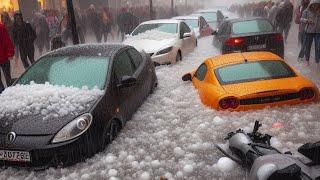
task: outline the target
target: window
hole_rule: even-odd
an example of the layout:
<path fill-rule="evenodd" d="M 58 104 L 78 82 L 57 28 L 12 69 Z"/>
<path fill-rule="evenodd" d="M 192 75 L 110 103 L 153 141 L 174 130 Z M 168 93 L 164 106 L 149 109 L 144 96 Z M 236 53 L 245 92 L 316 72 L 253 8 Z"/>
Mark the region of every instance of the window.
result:
<path fill-rule="evenodd" d="M 115 74 L 118 81 L 120 81 L 123 76 L 132 76 L 134 73 L 135 69 L 130 58 L 126 52 L 122 52 L 118 57 L 115 62 Z"/>
<path fill-rule="evenodd" d="M 183 21 L 181 24 L 181 28 L 182 34 L 191 32 L 191 30 L 188 25 L 186 25 Z"/>
<path fill-rule="evenodd" d="M 200 17 L 200 27 L 203 28 L 207 26 L 207 23 L 203 17 Z"/>
<path fill-rule="evenodd" d="M 200 66 L 195 73 L 195 75 L 194 75 L 198 80 L 203 81 L 205 78 L 207 72 L 207 68 L 206 64 L 204 64 L 200 65 Z"/>
<path fill-rule="evenodd" d="M 133 61 L 136 68 L 138 68 L 142 61 L 142 59 L 141 55 L 137 50 L 133 49 L 129 49 L 128 52 L 130 56 Z"/>
<path fill-rule="evenodd" d="M 273 27 L 271 23 L 267 20 L 251 20 L 249 21 L 242 21 L 233 23 L 232 30 L 233 34 L 254 33 L 265 32 L 271 32 L 273 31 Z"/>
<path fill-rule="evenodd" d="M 56 57 L 45 57 L 38 60 L 34 66 L 33 66 L 19 79 L 18 84 L 28 84 L 32 81 L 38 84 L 43 84 L 47 82 L 53 85 L 63 85 L 69 87 L 74 87 L 81 88 L 86 86 L 90 89 L 94 88 L 95 86 L 103 90 L 105 83 L 108 69 L 109 61 L 108 57 L 98 57 L 82 56 L 76 57 L 58 56 Z"/>
<path fill-rule="evenodd" d="M 218 79 L 221 84 L 231 84 L 245 82 L 249 82 L 262 80 L 275 79 L 286 78 L 295 76 L 295 74 L 292 70 L 285 62 L 279 61 L 269 61 L 263 60 L 265 61 L 259 61 L 243 63 L 238 64 L 230 65 L 216 69 L 215 73 Z"/>

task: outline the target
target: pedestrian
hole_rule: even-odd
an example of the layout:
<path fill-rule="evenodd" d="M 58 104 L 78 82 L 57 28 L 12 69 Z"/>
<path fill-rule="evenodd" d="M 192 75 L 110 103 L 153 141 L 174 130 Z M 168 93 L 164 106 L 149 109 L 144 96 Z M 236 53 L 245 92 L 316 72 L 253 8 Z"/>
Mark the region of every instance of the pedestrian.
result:
<path fill-rule="evenodd" d="M 95 35 L 96 39 L 96 41 L 100 43 L 101 41 L 102 36 L 101 33 L 101 16 L 97 13 L 94 5 L 92 4 L 91 4 L 87 12 L 87 17 L 86 19 L 89 27 L 88 28 L 89 32 L 93 33 Z"/>
<path fill-rule="evenodd" d="M 117 18 L 117 23 L 119 27 L 120 33 L 121 31 L 121 39 L 123 42 L 125 34 L 130 34 L 139 23 L 139 19 L 130 12 L 128 12 L 128 10 L 124 8 L 123 8 Z"/>
<path fill-rule="evenodd" d="M 102 15 L 102 30 L 101 28 L 102 34 L 102 38 L 104 38 L 104 42 L 107 42 L 108 36 L 111 32 L 112 20 L 111 14 L 107 8 L 103 8 Z"/>
<path fill-rule="evenodd" d="M 276 26 L 276 19 L 275 21 L 276 17 L 277 13 L 278 13 L 279 7 L 280 2 L 279 1 L 275 3 L 270 10 L 269 13 L 268 19 L 272 22 L 272 24 Z"/>
<path fill-rule="evenodd" d="M 3 72 L 4 78 L 6 82 L 6 85 L 9 86 L 11 85 L 11 80 L 10 63 L 9 58 L 11 58 L 14 54 L 14 47 L 12 42 L 10 39 L 9 34 L 4 24 L 0 23 L 0 66 Z M 3 78 L 0 78 L 0 94 L 4 89 L 4 85 L 1 80 Z"/>
<path fill-rule="evenodd" d="M 1 22 L 5 25 L 10 37 L 11 41 L 13 41 L 13 22 L 10 17 L 9 14 L 10 13 L 4 12 L 1 15 Z M 14 64 L 17 64 L 19 59 L 19 52 L 18 45 L 16 44 L 14 44 L 15 49 L 14 58 Z"/>
<path fill-rule="evenodd" d="M 21 58 L 21 60 L 25 69 L 27 69 L 33 62 L 34 64 L 34 53 L 35 49 L 34 46 L 34 42 L 36 38 L 36 33 L 32 27 L 29 23 L 24 22 L 22 14 L 19 12 L 15 13 L 14 16 L 13 37 L 13 39 L 14 43 L 18 45 Z M 30 64 L 28 61 L 29 58 Z"/>
<path fill-rule="evenodd" d="M 46 20 L 48 24 L 49 28 L 49 39 L 51 39 L 57 35 L 59 31 L 59 21 L 57 16 L 53 10 L 49 10 L 46 17 Z"/>
<path fill-rule="evenodd" d="M 35 44 L 38 49 L 40 55 L 42 54 L 44 49 L 46 49 L 46 51 L 50 50 L 50 31 L 49 26 L 47 22 L 46 18 L 42 13 L 38 12 L 37 11 L 34 15 L 32 23 L 33 27 L 35 30 L 37 38 L 36 39 Z"/>
<path fill-rule="evenodd" d="M 278 26 L 278 31 L 283 34 L 284 34 L 284 39 L 286 43 L 287 41 L 287 40 L 293 17 L 293 4 L 289 1 L 291 0 L 283 0 L 285 1 L 281 3 L 275 19 L 276 25 L 277 28 Z"/>
<path fill-rule="evenodd" d="M 295 15 L 295 23 L 299 25 L 298 42 L 298 44 L 301 46 L 302 45 L 305 38 L 305 25 L 306 25 L 305 23 L 300 21 L 303 11 L 307 8 L 310 2 L 310 0 L 302 0 L 301 3 L 301 5 L 296 8 Z"/>
<path fill-rule="evenodd" d="M 313 40 L 315 41 L 315 60 L 318 67 L 319 67 L 320 55 L 320 0 L 311 0 L 309 6 L 303 11 L 302 16 L 300 21 L 306 24 L 305 27 L 305 38 L 304 45 L 303 45 L 298 57 L 300 61 L 303 56 L 304 55 L 306 59 L 307 66 L 310 65 L 309 58 L 310 60 L 310 53 Z"/>

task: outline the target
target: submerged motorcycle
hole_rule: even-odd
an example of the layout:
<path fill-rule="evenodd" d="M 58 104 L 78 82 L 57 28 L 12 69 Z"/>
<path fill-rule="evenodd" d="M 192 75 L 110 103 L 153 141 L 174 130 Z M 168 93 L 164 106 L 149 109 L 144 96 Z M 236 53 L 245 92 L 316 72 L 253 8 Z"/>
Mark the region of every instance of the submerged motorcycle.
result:
<path fill-rule="evenodd" d="M 293 156 L 291 152 L 282 153 L 278 150 L 270 145 L 271 136 L 267 134 L 262 134 L 258 131 L 261 125 L 257 120 L 252 133 L 247 133 L 240 129 L 235 132 L 230 132 L 225 139 L 229 141 L 229 149 L 225 151 L 220 145 L 215 145 L 222 153 L 250 171 L 248 178 L 248 180 L 320 180 L 320 141 L 316 143 L 307 143 L 298 148 L 298 152 L 305 156 L 303 159 Z"/>

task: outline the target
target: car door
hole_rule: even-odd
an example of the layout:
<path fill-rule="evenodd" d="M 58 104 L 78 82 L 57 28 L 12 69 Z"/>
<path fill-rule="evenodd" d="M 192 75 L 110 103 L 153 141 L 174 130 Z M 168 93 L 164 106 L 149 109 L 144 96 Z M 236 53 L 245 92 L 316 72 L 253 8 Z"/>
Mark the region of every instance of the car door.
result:
<path fill-rule="evenodd" d="M 130 120 L 131 116 L 135 110 L 135 92 L 137 84 L 134 85 L 130 87 L 126 87 L 120 88 L 117 86 L 121 84 L 121 79 L 125 76 L 133 76 L 135 72 L 135 66 L 125 49 L 121 51 L 116 55 L 113 67 L 113 82 L 115 90 L 119 105 L 118 105 L 120 113 L 121 113 L 125 121 Z"/>
<path fill-rule="evenodd" d="M 143 58 L 139 52 L 133 48 L 129 48 L 127 51 L 127 52 L 133 63 L 135 67 L 135 71 L 133 75 L 137 80 L 135 89 L 136 95 L 135 93 L 134 101 L 136 106 L 135 109 L 136 109 L 142 104 L 144 100 L 148 95 L 149 94 L 152 80 L 153 77 L 150 74 L 149 70 L 147 66 L 147 60 Z"/>
<path fill-rule="evenodd" d="M 180 37 L 182 40 L 182 45 L 183 49 L 185 52 L 189 52 L 194 48 L 194 44 L 196 44 L 192 41 L 194 41 L 191 35 L 191 37 L 184 37 L 182 36 L 186 33 L 191 33 L 191 29 L 189 27 L 185 22 L 181 22 L 180 25 Z"/>
<path fill-rule="evenodd" d="M 224 43 L 229 37 L 229 31 L 228 33 L 229 26 L 228 22 L 223 22 L 219 28 L 217 33 L 216 38 L 217 41 L 219 46 L 222 47 Z"/>
<path fill-rule="evenodd" d="M 206 89 L 204 88 L 205 84 L 205 78 L 208 71 L 208 66 L 204 63 L 200 65 L 194 74 L 193 79 L 192 77 L 192 81 L 194 85 L 198 91 L 201 98 L 202 100 L 205 97 L 206 93 Z"/>
<path fill-rule="evenodd" d="M 200 33 L 201 37 L 209 36 L 211 35 L 213 31 L 209 25 L 205 20 L 203 17 L 201 17 L 199 18 L 200 22 Z"/>

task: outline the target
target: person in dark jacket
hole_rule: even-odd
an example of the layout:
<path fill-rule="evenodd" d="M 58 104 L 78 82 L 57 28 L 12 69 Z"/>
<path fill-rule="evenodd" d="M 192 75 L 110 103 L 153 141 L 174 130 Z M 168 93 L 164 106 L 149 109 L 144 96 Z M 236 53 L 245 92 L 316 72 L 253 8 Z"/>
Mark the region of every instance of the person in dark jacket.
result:
<path fill-rule="evenodd" d="M 293 17 L 293 8 L 294 10 L 293 4 L 289 1 L 291 0 L 285 0 L 285 1 L 281 3 L 275 19 L 276 23 L 276 27 L 278 27 L 279 32 L 283 34 L 284 34 L 285 43 L 287 40 L 288 36 L 291 25 L 291 24 Z"/>
<path fill-rule="evenodd" d="M 86 19 L 89 27 L 87 28 L 95 35 L 97 42 L 101 42 L 102 35 L 101 34 L 101 20 L 100 16 L 96 11 L 95 7 L 92 3 L 89 8 L 87 12 L 87 17 Z"/>
<path fill-rule="evenodd" d="M 300 5 L 296 8 L 295 15 L 295 23 L 299 25 L 298 41 L 299 45 L 302 45 L 305 38 L 305 28 L 306 24 L 300 21 L 303 11 L 307 8 L 310 2 L 310 0 L 302 0 Z"/>
<path fill-rule="evenodd" d="M 123 41 L 125 34 L 130 34 L 134 29 L 138 24 L 139 26 L 139 19 L 127 10 L 126 9 L 122 9 L 120 14 L 119 14 L 117 18 L 117 22 L 119 29 L 121 33 L 121 37 Z"/>
<path fill-rule="evenodd" d="M 34 53 L 35 49 L 34 46 L 34 42 L 36 38 L 36 33 L 30 24 L 25 22 L 24 21 L 21 13 L 20 12 L 14 14 L 13 39 L 14 43 L 18 45 L 21 58 L 21 60 L 25 69 L 27 69 L 33 62 L 34 64 Z M 28 61 L 29 58 L 30 64 Z"/>
<path fill-rule="evenodd" d="M 104 37 L 104 42 L 107 42 L 108 35 L 111 33 L 112 19 L 111 13 L 108 12 L 110 11 L 106 8 L 103 8 L 102 17 L 102 37 Z"/>
<path fill-rule="evenodd" d="M 13 44 L 10 39 L 9 34 L 4 24 L 0 23 L 0 66 L 2 69 L 4 74 L 4 78 L 8 87 L 9 86 L 11 85 L 11 80 L 10 63 L 9 58 L 11 58 L 14 54 L 14 48 Z M 4 89 L 4 85 L 1 80 L 1 77 L 0 79 L 0 94 Z"/>

